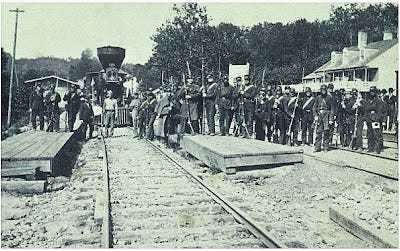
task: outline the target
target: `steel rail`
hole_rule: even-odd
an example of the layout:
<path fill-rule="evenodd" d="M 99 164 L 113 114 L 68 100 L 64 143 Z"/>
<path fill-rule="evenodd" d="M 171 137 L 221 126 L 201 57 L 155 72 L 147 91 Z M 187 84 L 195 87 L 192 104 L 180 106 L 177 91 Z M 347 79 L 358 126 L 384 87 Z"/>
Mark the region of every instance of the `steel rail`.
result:
<path fill-rule="evenodd" d="M 106 147 L 105 140 L 103 135 L 101 135 L 101 149 L 99 150 L 102 156 L 101 156 L 103 160 L 103 195 L 105 199 L 103 207 L 104 213 L 103 211 L 102 232 L 102 248 L 112 248 L 111 222 L 110 215 L 110 191 L 108 163 Z"/>
<path fill-rule="evenodd" d="M 389 157 L 375 154 L 366 152 L 361 152 L 354 150 L 342 147 L 331 146 L 331 148 L 338 150 L 341 150 L 355 153 L 379 158 L 394 161 L 398 161 L 398 159 L 396 158 Z"/>
<path fill-rule="evenodd" d="M 356 169 L 357 170 L 365 172 L 382 177 L 384 178 L 398 181 L 398 177 L 396 177 L 388 175 L 374 171 L 359 167 L 354 166 L 347 164 L 341 164 L 334 161 L 330 161 L 325 159 L 322 159 L 318 157 L 311 154 L 305 153 L 302 154 L 304 155 L 315 159 L 318 161 L 320 161 L 329 164 L 340 167 Z"/>
<path fill-rule="evenodd" d="M 160 147 L 156 146 L 152 141 L 146 140 L 149 144 L 151 146 L 158 151 L 163 155 L 172 163 L 176 166 L 184 171 L 200 185 L 212 198 L 216 202 L 220 205 L 229 213 L 239 222 L 245 226 L 253 235 L 260 239 L 267 248 L 289 248 L 286 245 L 276 240 L 276 238 L 271 236 L 271 234 L 264 230 L 263 227 L 253 220 L 243 211 L 234 205 L 226 199 L 214 189 L 203 181 L 202 179 L 193 172 L 179 163 L 172 157 L 168 154 L 163 151 Z"/>

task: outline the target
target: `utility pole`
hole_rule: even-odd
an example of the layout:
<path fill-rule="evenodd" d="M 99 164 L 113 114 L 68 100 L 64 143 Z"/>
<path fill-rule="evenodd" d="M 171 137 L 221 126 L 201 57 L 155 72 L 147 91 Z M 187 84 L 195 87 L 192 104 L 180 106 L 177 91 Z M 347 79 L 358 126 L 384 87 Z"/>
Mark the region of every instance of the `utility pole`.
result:
<path fill-rule="evenodd" d="M 7 127 L 10 127 L 11 123 L 11 112 L 12 94 L 12 90 L 14 74 L 15 61 L 16 47 L 17 35 L 18 17 L 19 13 L 25 12 L 24 11 L 17 8 L 14 10 L 8 10 L 11 12 L 15 12 L 16 14 L 15 28 L 14 37 L 13 54 L 11 68 L 10 84 L 9 89 L 9 93 L 8 112 L 7 123 Z"/>

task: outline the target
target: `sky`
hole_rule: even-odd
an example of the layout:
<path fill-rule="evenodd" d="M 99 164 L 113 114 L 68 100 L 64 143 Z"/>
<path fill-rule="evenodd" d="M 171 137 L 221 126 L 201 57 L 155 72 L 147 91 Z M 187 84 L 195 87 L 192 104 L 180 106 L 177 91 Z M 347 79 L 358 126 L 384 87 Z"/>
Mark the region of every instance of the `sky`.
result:
<path fill-rule="evenodd" d="M 162 25 L 168 19 L 172 19 L 174 15 L 172 9 L 173 3 L 162 3 L 158 2 L 148 3 L 52 3 L 24 3 L 10 2 L 1 4 L 1 45 L 8 53 L 12 52 L 15 17 L 15 13 L 8 10 L 18 8 L 25 10 L 19 15 L 18 26 L 17 51 L 16 58 L 34 58 L 42 56 L 53 56 L 63 58 L 79 58 L 81 53 L 84 49 L 89 48 L 95 53 L 97 47 L 111 45 L 126 48 L 126 55 L 124 63 L 139 63 L 144 64 L 151 57 L 153 42 L 150 37 L 156 33 L 156 29 Z M 294 21 L 300 18 L 305 18 L 310 21 L 329 19 L 331 3 L 226 3 L 208 3 L 202 2 L 198 4 L 207 7 L 207 12 L 211 18 L 211 25 L 217 25 L 222 22 L 234 24 L 240 26 L 250 26 L 265 22 L 280 22 L 285 23 Z"/>

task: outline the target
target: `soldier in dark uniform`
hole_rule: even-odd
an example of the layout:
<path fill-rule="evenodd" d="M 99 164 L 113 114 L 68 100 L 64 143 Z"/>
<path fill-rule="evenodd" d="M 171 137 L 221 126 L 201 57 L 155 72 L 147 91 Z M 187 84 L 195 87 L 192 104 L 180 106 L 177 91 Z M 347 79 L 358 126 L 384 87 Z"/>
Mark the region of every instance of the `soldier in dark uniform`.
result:
<path fill-rule="evenodd" d="M 241 135 L 242 135 L 242 124 L 241 107 L 241 103 L 240 92 L 243 88 L 242 82 L 242 78 L 239 76 L 235 79 L 236 81 L 232 97 L 232 119 L 234 116 L 235 121 L 234 130 L 234 136 L 237 137 Z M 229 126 L 231 123 L 230 121 Z"/>
<path fill-rule="evenodd" d="M 141 139 L 145 136 L 146 132 L 147 113 L 146 115 L 146 113 L 148 104 L 147 97 L 147 93 L 143 92 L 145 93 L 142 93 L 142 98 L 141 96 L 138 110 L 138 119 L 139 139 Z"/>
<path fill-rule="evenodd" d="M 279 130 L 279 144 L 286 144 L 286 139 L 287 127 L 288 127 L 286 118 L 285 109 L 288 99 L 283 95 L 282 90 L 282 89 L 279 85 L 276 89 L 276 96 L 274 100 L 273 109 L 275 120 L 275 130 Z"/>
<path fill-rule="evenodd" d="M 357 92 L 352 91 L 350 96 L 348 96 L 346 92 L 342 97 L 342 101 L 338 107 L 338 112 L 340 115 L 340 141 L 342 146 L 345 147 L 349 146 L 350 143 L 353 136 L 354 131 L 355 119 L 355 109 L 354 105 L 357 99 Z"/>
<path fill-rule="evenodd" d="M 315 152 L 321 152 L 321 144 L 323 140 L 323 144 L 324 152 L 328 151 L 330 136 L 329 130 L 334 122 L 334 103 L 335 101 L 333 97 L 327 93 L 327 86 L 323 83 L 320 88 L 321 93 L 316 99 L 313 108 L 314 120 L 317 127 L 316 129 L 316 133 Z"/>
<path fill-rule="evenodd" d="M 365 121 L 366 117 L 366 101 L 358 91 L 355 88 L 352 90 L 353 94 L 353 98 L 356 98 L 356 101 L 353 107 L 354 107 L 355 111 L 356 123 L 355 143 L 353 140 L 352 149 L 357 150 L 362 151 L 363 147 L 363 139 L 362 135 Z"/>
<path fill-rule="evenodd" d="M 386 112 L 381 108 L 384 108 L 382 101 L 377 95 L 377 90 L 374 86 L 370 88 L 369 96 L 365 103 L 365 118 L 367 126 L 368 148 L 368 152 L 371 152 L 375 151 L 379 154 L 382 150 L 381 146 L 382 136 L 383 138 L 382 132 L 382 128 L 385 124 L 384 120 Z"/>
<path fill-rule="evenodd" d="M 217 82 L 215 82 L 212 74 L 208 74 L 210 75 L 207 75 L 207 85 L 203 88 L 202 86 L 200 89 L 202 93 L 202 96 L 205 100 L 205 105 L 207 121 L 208 128 L 209 130 L 207 134 L 211 136 L 215 136 L 215 122 L 216 106 L 215 108 L 216 101 L 215 103 L 217 92 L 218 86 Z"/>
<path fill-rule="evenodd" d="M 75 85 L 72 85 L 70 90 L 63 98 L 63 100 L 67 102 L 66 107 L 66 109 L 68 113 L 68 123 L 69 131 L 73 133 L 73 129 L 75 122 L 77 113 L 79 112 L 80 106 L 80 98 L 78 94 L 77 93 L 77 89 Z"/>
<path fill-rule="evenodd" d="M 59 93 L 55 91 L 55 86 L 51 84 L 50 90 L 47 94 L 45 98 L 46 106 L 47 106 L 48 122 L 48 127 L 47 131 L 52 132 L 54 129 L 57 133 L 60 129 L 60 115 L 59 102 L 61 101 L 61 97 Z"/>
<path fill-rule="evenodd" d="M 40 126 L 40 130 L 44 130 L 44 110 L 43 93 L 42 88 L 39 86 L 35 86 L 35 91 L 31 94 L 29 102 L 29 107 L 31 114 L 31 119 L 32 127 L 35 131 L 37 127 L 36 121 L 36 118 L 39 117 Z"/>
<path fill-rule="evenodd" d="M 193 77 L 189 76 L 186 83 L 178 92 L 178 96 L 183 102 L 181 108 L 181 113 L 183 120 L 181 124 L 183 131 L 185 128 L 185 123 L 188 118 L 192 127 L 195 133 L 199 133 L 199 121 L 198 102 L 199 102 L 198 98 L 201 97 L 199 86 L 193 82 Z M 187 128 L 186 132 L 190 132 L 192 128 Z"/>
<path fill-rule="evenodd" d="M 273 129 L 274 121 L 273 110 L 272 108 L 275 101 L 275 98 L 272 92 L 272 90 L 271 86 L 268 85 L 267 87 L 266 94 L 266 98 L 265 102 L 266 102 L 267 109 L 265 117 L 266 122 L 265 120 L 267 131 L 267 138 L 268 142 L 271 142 L 271 138 L 273 133 Z"/>
<path fill-rule="evenodd" d="M 313 120 L 314 122 L 313 109 L 315 99 L 312 94 L 311 88 L 310 87 L 306 87 L 305 92 L 305 96 L 302 101 L 301 103 L 302 113 L 301 123 L 302 131 L 302 145 L 312 145 L 313 143 Z"/>
<path fill-rule="evenodd" d="M 327 89 L 327 94 L 333 97 L 333 118 L 334 123 L 333 124 L 329 126 L 329 144 L 331 145 L 333 141 L 333 137 L 335 128 L 335 123 L 337 120 L 338 110 L 337 112 L 338 100 L 340 100 L 337 95 L 334 92 L 334 85 L 331 83 L 329 83 Z"/>
<path fill-rule="evenodd" d="M 79 112 L 79 119 L 82 120 L 82 136 L 84 141 L 86 141 L 92 138 L 93 137 L 94 125 L 94 113 L 93 108 L 87 97 L 82 97 L 81 100 L 81 106 Z M 89 126 L 89 136 L 90 137 L 86 138 L 86 133 Z"/>
<path fill-rule="evenodd" d="M 265 141 L 265 130 L 266 114 L 270 112 L 269 110 L 268 112 L 268 102 L 267 104 L 265 89 L 261 88 L 259 92 L 258 97 L 256 97 L 255 114 L 255 127 L 256 139 L 259 140 Z"/>
<path fill-rule="evenodd" d="M 220 128 L 220 135 L 223 136 L 228 135 L 229 133 L 232 111 L 232 104 L 233 100 L 232 100 L 234 93 L 234 87 L 229 84 L 228 77 L 225 75 L 222 80 L 223 81 L 221 86 L 219 86 L 218 91 L 218 100 L 217 100 L 220 116 L 219 120 Z"/>
<path fill-rule="evenodd" d="M 294 88 L 290 88 L 290 97 L 288 100 L 287 105 L 285 111 L 287 118 L 288 125 L 289 127 L 291 122 L 291 128 L 287 128 L 289 129 L 292 135 L 288 136 L 292 138 L 292 142 L 294 146 L 298 146 L 298 134 L 300 122 L 300 116 L 301 118 L 300 109 L 298 103 L 298 97 L 296 96 L 296 92 Z"/>
<path fill-rule="evenodd" d="M 397 98 L 394 94 L 394 90 L 393 88 L 389 88 L 389 93 L 387 97 L 387 104 L 389 108 L 388 113 L 389 119 L 388 130 L 392 130 L 393 126 L 393 124 L 396 124 L 396 114 Z"/>
<path fill-rule="evenodd" d="M 244 79 L 245 85 L 244 89 L 240 93 L 242 97 L 243 101 L 244 115 L 245 124 L 247 128 L 248 129 L 243 131 L 243 137 L 249 138 L 252 137 L 253 133 L 253 125 L 255 106 L 255 98 L 257 94 L 257 92 L 256 87 L 252 84 L 250 82 L 249 76 L 245 74 Z"/>

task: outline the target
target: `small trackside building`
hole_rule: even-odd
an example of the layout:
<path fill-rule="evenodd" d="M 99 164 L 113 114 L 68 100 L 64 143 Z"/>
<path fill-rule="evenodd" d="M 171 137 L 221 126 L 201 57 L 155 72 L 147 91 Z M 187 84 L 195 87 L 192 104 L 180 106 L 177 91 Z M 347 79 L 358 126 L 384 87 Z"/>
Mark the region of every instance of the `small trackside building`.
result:
<path fill-rule="evenodd" d="M 304 77 L 301 84 L 297 84 L 295 88 L 300 91 L 309 86 L 314 91 L 318 91 L 322 83 L 328 84 L 332 83 L 336 89 L 342 88 L 349 90 L 356 88 L 362 92 L 368 91 L 371 86 L 375 86 L 380 89 L 385 89 L 394 88 L 397 92 L 398 88 L 398 38 L 393 38 L 393 34 L 389 32 L 385 32 L 382 41 L 368 43 L 368 37 L 367 33 L 363 31 L 358 31 L 358 46 L 346 47 L 341 51 L 332 51 L 330 60 L 310 74 Z"/>

